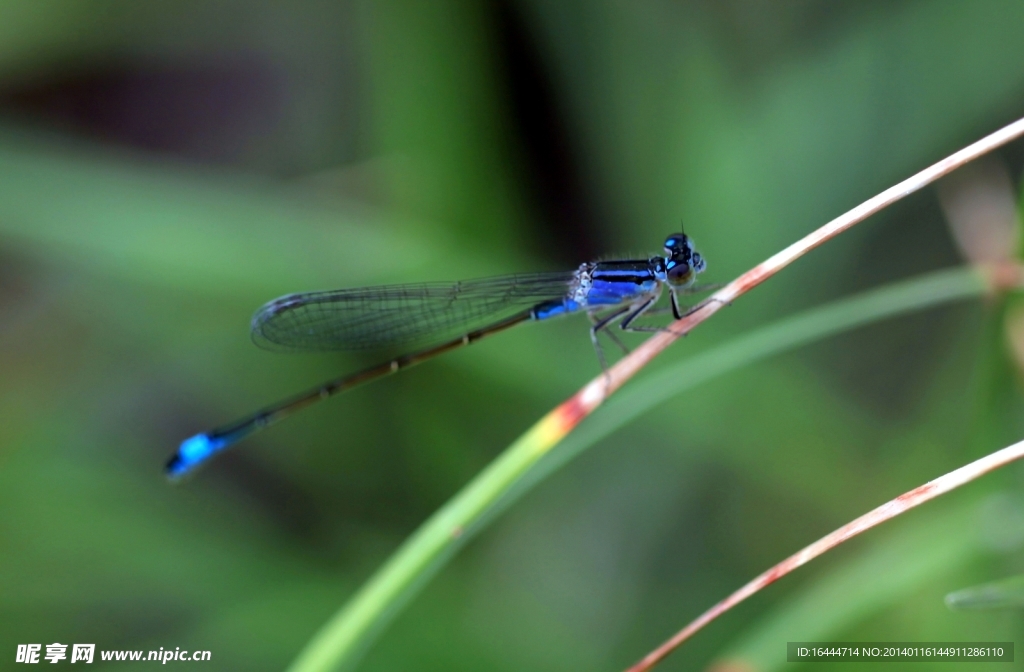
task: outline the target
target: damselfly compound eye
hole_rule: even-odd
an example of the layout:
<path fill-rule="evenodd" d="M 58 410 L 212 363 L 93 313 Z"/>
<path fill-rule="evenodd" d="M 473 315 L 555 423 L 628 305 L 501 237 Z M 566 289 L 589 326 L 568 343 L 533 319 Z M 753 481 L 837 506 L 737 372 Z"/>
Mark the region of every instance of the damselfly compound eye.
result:
<path fill-rule="evenodd" d="M 668 282 L 673 285 L 684 285 L 692 281 L 694 274 L 689 264 L 681 262 L 670 264 L 670 266 L 667 274 Z"/>

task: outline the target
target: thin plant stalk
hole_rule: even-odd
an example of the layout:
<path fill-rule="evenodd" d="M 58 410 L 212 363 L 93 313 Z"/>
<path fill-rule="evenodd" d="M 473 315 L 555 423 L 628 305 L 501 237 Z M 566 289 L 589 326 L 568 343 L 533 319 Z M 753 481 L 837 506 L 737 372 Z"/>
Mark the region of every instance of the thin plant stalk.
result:
<path fill-rule="evenodd" d="M 683 643 L 725 612 L 779 579 L 840 544 L 907 511 L 1002 467 L 1024 457 L 1024 441 L 1021 441 L 957 469 L 901 495 L 846 524 L 772 567 L 708 610 L 630 668 L 626 672 L 647 672 Z"/>
<path fill-rule="evenodd" d="M 512 488 L 545 455 L 610 396 L 667 347 L 727 305 L 814 248 L 959 167 L 1024 134 L 1023 118 L 959 151 L 868 200 L 801 239 L 727 284 L 692 312 L 655 335 L 543 417 L 445 505 L 430 517 L 319 631 L 289 668 L 291 672 L 329 671 L 354 662 L 390 616 L 398 610 L 410 596 L 413 587 L 426 581 L 437 567 L 439 559 L 455 551 L 454 541 L 475 530 L 494 503 Z"/>

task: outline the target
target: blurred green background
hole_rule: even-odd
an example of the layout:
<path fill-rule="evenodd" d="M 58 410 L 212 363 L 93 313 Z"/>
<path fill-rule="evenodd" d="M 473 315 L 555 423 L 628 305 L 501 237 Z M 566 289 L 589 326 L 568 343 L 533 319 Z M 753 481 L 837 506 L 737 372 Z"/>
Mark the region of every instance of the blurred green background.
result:
<path fill-rule="evenodd" d="M 655 253 L 681 220 L 708 261 L 707 282 L 724 282 L 858 202 L 1024 113 L 1024 4 L 1012 2 L 642 2 L 506 0 L 491 2 L 5 2 L 0 5 L 0 652 L 6 670 L 19 643 L 95 643 L 98 649 L 211 649 L 216 670 L 283 670 L 319 628 L 414 529 L 539 417 L 600 371 L 581 318 L 518 329 L 318 406 L 254 438 L 177 487 L 165 482 L 160 467 L 181 439 L 375 359 L 361 355 L 280 355 L 257 350 L 247 337 L 248 319 L 262 302 L 292 291 L 569 268 L 600 256 Z M 674 399 L 597 444 L 523 497 L 436 576 L 369 649 L 362 670 L 619 670 L 775 561 L 891 497 L 1024 436 L 1018 359 L 1020 314 L 995 297 L 888 320 L 743 369 Z M 1012 466 L 844 546 L 731 611 L 662 665 L 663 670 L 779 669 L 787 640 L 1023 640 L 1018 610 L 950 611 L 942 601 L 948 592 L 1024 572 L 1024 470 Z M 692 356 L 777 318 L 895 280 L 964 262 L 939 187 L 917 194 L 821 248 L 704 325 L 652 365 Z M 989 160 L 1019 190 L 1024 144 L 1018 141 Z"/>

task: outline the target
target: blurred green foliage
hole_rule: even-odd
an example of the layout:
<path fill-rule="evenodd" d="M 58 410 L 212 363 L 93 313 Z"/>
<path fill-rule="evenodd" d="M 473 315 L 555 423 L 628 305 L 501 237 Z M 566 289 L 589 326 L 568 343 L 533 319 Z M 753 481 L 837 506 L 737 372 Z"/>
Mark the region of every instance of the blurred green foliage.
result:
<path fill-rule="evenodd" d="M 1017 575 L 1009 578 L 979 586 L 975 586 L 950 593 L 946 597 L 946 603 L 949 608 L 955 610 L 1021 609 L 1024 605 L 1024 577 Z"/>
<path fill-rule="evenodd" d="M 370 360 L 358 355 L 275 356 L 252 347 L 245 331 L 260 303 L 290 291 L 570 267 L 596 254 L 654 252 L 681 218 L 709 262 L 708 281 L 724 281 L 884 187 L 1020 115 L 1024 107 L 1024 6 L 1006 2 L 514 2 L 486 3 L 6 2 L 0 4 L 0 655 L 11 661 L 17 643 L 96 643 L 98 649 L 210 649 L 213 669 L 280 670 L 412 530 L 543 413 L 598 372 L 582 319 L 516 330 L 303 413 L 232 452 L 180 487 L 166 485 L 159 467 L 180 439 Z M 1018 365 L 1009 352 L 1008 306 L 994 299 L 954 305 L 865 327 L 713 380 L 614 432 L 524 496 L 438 575 L 369 650 L 364 670 L 619 670 L 763 569 L 874 505 L 1024 436 Z M 785 659 L 785 640 L 1020 640 L 1019 611 L 949 611 L 944 594 L 1023 571 L 1021 469 L 1010 467 L 828 555 L 726 615 L 659 668 L 696 671 L 719 659 L 771 670 Z M 917 273 L 962 263 L 933 190 L 925 190 L 817 251 L 710 321 L 653 365 L 664 369 L 784 315 Z M 1024 155 L 1020 142 L 997 153 L 1019 185 Z"/>

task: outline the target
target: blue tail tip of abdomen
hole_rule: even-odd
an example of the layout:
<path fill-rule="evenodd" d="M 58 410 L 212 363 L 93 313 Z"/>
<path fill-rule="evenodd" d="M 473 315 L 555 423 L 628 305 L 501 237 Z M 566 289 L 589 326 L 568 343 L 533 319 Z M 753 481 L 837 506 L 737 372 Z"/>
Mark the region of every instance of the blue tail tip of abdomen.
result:
<path fill-rule="evenodd" d="M 224 448 L 227 442 L 204 433 L 192 436 L 181 443 L 177 452 L 168 462 L 165 468 L 165 472 L 168 478 L 175 479 L 180 478 L 208 459 L 212 455 Z"/>

